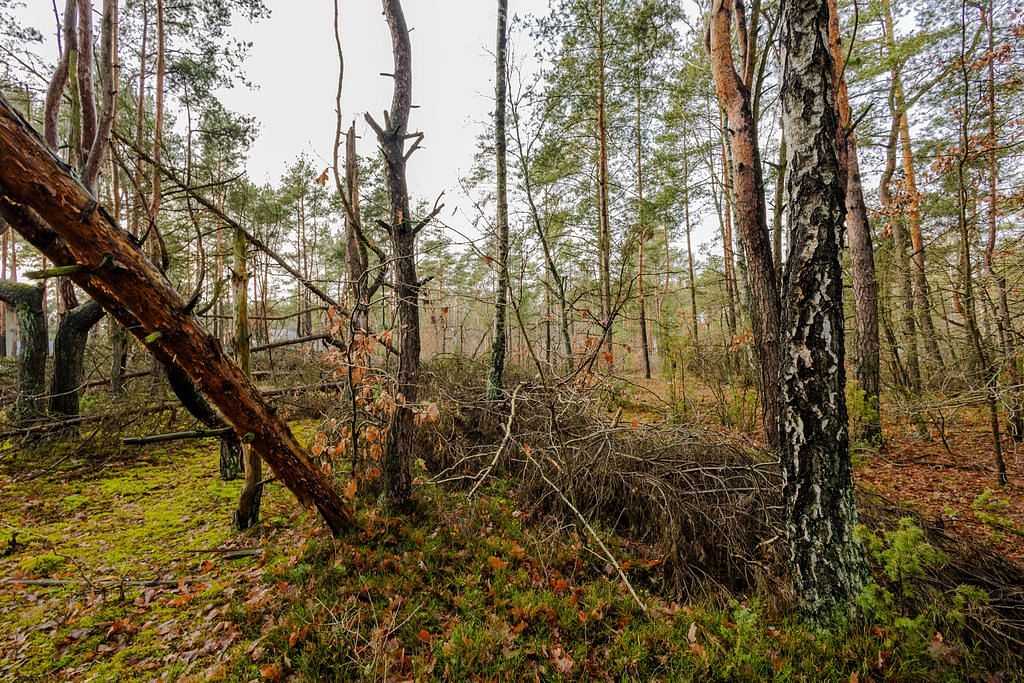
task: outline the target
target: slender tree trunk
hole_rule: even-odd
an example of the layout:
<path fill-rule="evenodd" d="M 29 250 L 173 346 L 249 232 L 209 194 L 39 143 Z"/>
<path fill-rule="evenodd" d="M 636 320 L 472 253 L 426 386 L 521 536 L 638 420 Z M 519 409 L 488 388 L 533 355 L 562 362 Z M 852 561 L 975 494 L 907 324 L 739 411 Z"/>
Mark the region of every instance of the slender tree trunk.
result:
<path fill-rule="evenodd" d="M 782 413 L 779 431 L 783 449 L 784 490 L 783 499 L 793 584 L 803 613 L 821 623 L 849 613 L 867 577 L 862 551 L 853 534 L 857 521 L 848 440 L 845 396 L 843 288 L 840 252 L 846 195 L 837 145 L 837 122 L 831 58 L 825 40 L 829 18 L 829 0 L 788 0 L 782 21 L 782 107 L 788 155 L 787 214 L 791 240 L 785 272 L 781 365 Z"/>
<path fill-rule="evenodd" d="M 856 329 L 855 374 L 859 389 L 865 393 L 865 402 L 869 410 L 863 418 L 857 438 L 873 443 L 881 441 L 880 382 L 880 348 L 877 301 L 878 297 L 873 248 L 859 165 L 856 134 L 852 127 L 852 119 L 845 76 L 844 52 L 839 25 L 839 13 L 837 0 L 829 0 L 829 41 L 834 71 L 833 77 L 838 115 L 838 131 L 837 146 L 841 169 L 845 179 L 846 227 L 851 257 L 851 275 L 854 297 Z"/>
<path fill-rule="evenodd" d="M 887 222 L 886 232 L 892 236 L 894 262 L 896 266 L 898 290 L 897 297 L 900 302 L 900 321 L 906 361 L 907 389 L 916 394 L 920 393 L 921 387 L 918 347 L 910 262 L 908 254 L 909 239 L 902 217 L 897 216 L 898 211 L 891 196 L 890 183 L 896 169 L 896 149 L 899 127 L 899 114 L 895 107 L 894 99 L 890 98 L 892 120 L 889 138 L 886 148 L 887 158 L 879 186 L 879 196 Z"/>
<path fill-rule="evenodd" d="M 638 288 L 639 322 L 643 365 L 645 379 L 651 379 L 651 369 L 649 339 L 648 334 L 644 283 L 645 273 L 645 246 L 647 235 L 644 212 L 644 187 L 642 145 L 642 93 L 639 69 L 638 70 L 638 86 L 636 100 L 636 156 L 637 178 L 637 210 L 639 250 L 638 259 Z"/>
<path fill-rule="evenodd" d="M 692 246 L 692 231 L 690 209 L 690 174 L 688 157 L 684 155 L 682 160 L 683 168 L 683 184 L 684 224 L 686 236 L 689 288 L 691 308 L 692 336 L 695 349 L 699 348 L 700 343 L 698 329 L 698 312 L 696 290 L 694 258 Z"/>
<path fill-rule="evenodd" d="M 784 134 L 780 144 L 774 201 L 772 228 L 773 250 L 773 257 L 776 269 L 778 284 L 781 290 L 784 265 L 783 256 L 783 222 L 785 195 L 786 158 L 787 156 L 785 138 Z"/>
<path fill-rule="evenodd" d="M 991 367 L 978 325 L 975 301 L 971 251 L 971 226 L 968 211 L 969 201 L 967 171 L 970 146 L 969 120 L 972 98 L 970 91 L 971 77 L 967 54 L 967 33 L 966 0 L 962 0 L 961 7 L 959 72 L 961 77 L 961 98 L 959 112 L 959 147 L 956 167 L 958 222 L 960 238 L 960 264 L 963 292 L 962 302 L 964 319 L 969 339 L 974 351 L 979 371 L 986 385 L 991 430 L 998 481 L 1004 487 L 1008 482 L 1006 466 L 1002 450 L 1000 425 L 996 393 L 998 369 Z M 971 215 L 976 216 L 978 211 L 972 211 Z"/>
<path fill-rule="evenodd" d="M 913 293 L 918 321 L 918 329 L 921 334 L 930 373 L 935 376 L 942 371 L 943 362 L 931 313 L 929 287 L 926 274 L 924 245 L 920 219 L 921 196 L 917 187 L 907 107 L 897 60 L 893 58 L 891 70 L 895 105 L 899 116 L 899 132 L 902 154 L 902 161 L 909 204 L 907 212 L 910 239 L 912 248 L 911 261 L 913 268 Z M 887 47 L 892 56 L 896 49 L 890 0 L 882 0 Z"/>
<path fill-rule="evenodd" d="M 998 215 L 998 175 L 999 171 L 997 153 L 995 59 L 988 59 L 987 73 L 988 137 L 988 239 L 984 254 L 984 262 L 988 277 L 992 280 L 996 288 L 998 310 L 996 319 L 1003 356 L 1003 367 L 1009 386 L 1009 413 L 1007 421 L 1008 432 L 1016 442 L 1024 439 L 1024 402 L 1020 389 L 1022 381 L 1016 346 L 1016 333 L 1009 307 L 1007 280 L 1005 274 L 996 271 L 994 265 L 994 254 L 997 241 Z M 983 18 L 986 27 L 989 53 L 995 56 L 994 31 L 994 10 L 991 3 L 987 9 L 982 10 Z"/>
<path fill-rule="evenodd" d="M 346 239 L 348 255 L 347 264 L 349 277 L 353 290 L 353 321 L 355 330 L 367 334 L 369 329 L 369 311 L 368 254 L 365 245 L 359 238 L 361 231 L 361 207 L 359 170 L 356 149 L 356 136 L 354 121 L 346 135 L 345 182 L 351 214 L 346 216 Z"/>
<path fill-rule="evenodd" d="M 507 185 L 507 142 L 506 119 L 507 81 L 507 24 L 508 0 L 498 0 L 496 59 L 495 120 L 496 192 L 497 197 L 496 230 L 496 259 L 497 273 L 494 321 L 494 334 L 491 352 L 491 365 L 487 392 L 489 400 L 498 400 L 503 394 L 503 380 L 507 351 L 507 316 L 509 281 L 509 227 Z"/>
<path fill-rule="evenodd" d="M 762 425 L 769 442 L 774 446 L 779 446 L 779 357 L 780 302 L 772 253 L 772 246 L 767 227 L 764 188 L 756 125 L 750 110 L 750 91 L 736 70 L 731 49 L 732 35 L 730 27 L 734 11 L 732 0 L 713 0 L 708 46 L 711 57 L 711 65 L 719 100 L 725 109 L 732 161 L 733 197 L 739 229 L 745 245 L 745 259 L 749 273 L 751 298 L 750 312 L 760 372 L 759 386 L 763 405 Z M 741 36 L 741 43 L 745 42 L 746 36 Z"/>
<path fill-rule="evenodd" d="M 8 252 L 10 233 L 9 228 L 5 222 L 0 219 L 0 232 L 2 232 L 2 242 L 0 242 L 0 282 L 7 282 L 8 278 L 7 274 L 8 270 Z M 0 357 L 7 357 L 8 308 L 8 305 L 0 299 Z"/>
<path fill-rule="evenodd" d="M 606 352 L 606 365 L 610 371 L 614 363 L 613 324 L 613 305 L 611 293 L 611 241 L 608 164 L 608 130 L 606 106 L 606 59 L 605 0 L 598 0 L 598 77 L 597 130 L 599 147 L 597 176 L 598 190 L 599 236 L 598 243 L 599 279 L 602 325 L 606 326 L 604 337 Z"/>
<path fill-rule="evenodd" d="M 723 243 L 724 275 L 726 299 L 726 320 L 730 338 L 730 345 L 738 333 L 738 323 L 737 318 L 735 260 L 733 246 L 733 230 L 730 204 L 731 188 L 730 171 L 727 163 L 724 141 L 721 146 L 722 180 L 721 186 L 722 190 L 721 197 L 714 191 L 715 208 L 718 213 Z M 666 274 L 666 292 L 668 290 Z"/>

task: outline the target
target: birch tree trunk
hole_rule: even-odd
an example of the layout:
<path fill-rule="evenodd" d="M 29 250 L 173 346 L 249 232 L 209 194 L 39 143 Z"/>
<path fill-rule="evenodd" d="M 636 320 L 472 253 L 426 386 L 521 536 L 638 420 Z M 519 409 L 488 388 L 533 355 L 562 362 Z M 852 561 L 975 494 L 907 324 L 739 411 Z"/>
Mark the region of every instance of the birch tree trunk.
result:
<path fill-rule="evenodd" d="M 788 154 L 787 218 L 791 239 L 785 271 L 781 365 L 780 377 L 782 408 L 779 428 L 784 476 L 784 507 L 792 580 L 802 611 L 814 621 L 825 622 L 849 612 L 866 578 L 863 554 L 853 534 L 857 520 L 848 440 L 845 396 L 843 291 L 840 249 L 845 207 L 845 190 L 837 145 L 838 126 L 833 87 L 832 61 L 828 46 L 829 0 L 791 0 L 786 4 L 782 24 L 782 114 Z"/>
<path fill-rule="evenodd" d="M 611 293 L 611 241 L 608 164 L 608 134 L 606 88 L 606 32 L 605 21 L 606 5 L 605 0 L 599 0 L 598 19 L 598 93 L 597 130 L 599 147 L 597 176 L 598 192 L 599 231 L 598 238 L 599 281 L 602 323 L 605 327 L 604 332 L 604 340 L 606 351 L 606 364 L 609 370 L 613 367 L 614 359 L 613 328 L 613 305 Z"/>

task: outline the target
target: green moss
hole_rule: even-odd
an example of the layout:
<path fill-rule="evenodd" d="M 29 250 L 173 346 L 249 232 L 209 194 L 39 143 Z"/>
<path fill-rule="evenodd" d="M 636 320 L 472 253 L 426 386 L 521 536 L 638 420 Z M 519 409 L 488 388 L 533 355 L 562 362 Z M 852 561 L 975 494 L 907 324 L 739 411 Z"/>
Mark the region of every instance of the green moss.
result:
<path fill-rule="evenodd" d="M 89 501 L 87 496 L 79 494 L 72 494 L 66 496 L 62 499 L 60 504 L 65 511 L 72 512 L 80 509 L 88 505 Z"/>
<path fill-rule="evenodd" d="M 43 554 L 23 559 L 19 563 L 19 569 L 24 573 L 29 575 L 38 576 L 49 577 L 65 564 L 67 558 L 51 554 Z"/>

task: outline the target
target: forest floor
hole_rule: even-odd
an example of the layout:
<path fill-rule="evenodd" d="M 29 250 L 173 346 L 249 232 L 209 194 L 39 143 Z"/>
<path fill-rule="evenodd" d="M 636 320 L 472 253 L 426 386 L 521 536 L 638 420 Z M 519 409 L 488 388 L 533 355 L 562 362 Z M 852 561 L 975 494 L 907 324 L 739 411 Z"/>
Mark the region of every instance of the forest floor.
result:
<path fill-rule="evenodd" d="M 336 541 L 276 483 L 265 487 L 262 528 L 238 535 L 228 526 L 239 483 L 218 480 L 213 445 L 158 445 L 104 461 L 62 458 L 59 446 L 49 450 L 43 463 L 22 462 L 0 471 L 0 680 L 417 680 L 432 677 L 453 680 L 567 680 L 571 679 L 758 680 L 1011 680 L 976 667 L 971 654 L 944 646 L 941 634 L 911 636 L 888 626 L 866 626 L 837 640 L 805 628 L 764 600 L 674 602 L 651 591 L 657 563 L 612 534 L 601 534 L 641 595 L 646 613 L 630 598 L 612 568 L 573 527 L 549 518 L 535 519 L 513 498 L 509 485 L 497 479 L 471 501 L 464 494 L 426 485 L 418 487 L 419 515 L 393 519 L 362 500 L 357 529 Z M 899 434 L 881 453 L 859 454 L 858 481 L 915 505 L 970 534 L 980 534 L 1019 559 L 1024 518 L 1024 463 L 1015 450 L 1007 454 L 1012 486 L 997 488 L 982 434 L 971 431 L 948 441 L 954 457 L 939 445 Z M 317 424 L 307 421 L 293 424 L 299 439 L 308 445 Z M 38 467 L 61 462 L 49 472 Z"/>
<path fill-rule="evenodd" d="M 1004 437 L 1002 445 L 1009 483 L 1000 487 L 997 476 L 993 443 L 987 422 L 979 414 L 967 417 L 947 433 L 945 446 L 937 432 L 922 439 L 910 428 L 888 430 L 892 437 L 883 449 L 864 453 L 855 460 L 857 482 L 891 498 L 907 503 L 929 517 L 939 520 L 955 532 L 989 541 L 1004 554 L 1018 561 L 1024 561 L 1024 444 Z"/>

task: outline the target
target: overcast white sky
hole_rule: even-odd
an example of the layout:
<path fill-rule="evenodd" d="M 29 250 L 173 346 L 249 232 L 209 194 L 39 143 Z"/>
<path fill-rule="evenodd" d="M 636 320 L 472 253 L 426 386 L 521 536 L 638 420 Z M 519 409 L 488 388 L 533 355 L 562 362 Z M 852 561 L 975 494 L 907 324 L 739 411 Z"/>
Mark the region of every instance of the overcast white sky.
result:
<path fill-rule="evenodd" d="M 493 46 L 495 39 L 496 3 L 488 0 L 407 0 L 404 5 L 413 45 L 414 109 L 410 129 L 425 131 L 424 149 L 413 156 L 408 170 L 412 195 L 432 200 L 443 190 L 449 210 L 460 204 L 458 178 L 469 171 L 478 135 L 493 109 Z M 256 117 L 261 126 L 260 136 L 252 150 L 248 169 L 254 182 L 275 181 L 302 151 L 326 162 L 330 158 L 334 135 L 337 62 L 333 31 L 332 0 L 266 0 L 272 18 L 252 24 L 239 19 L 233 29 L 234 36 L 253 43 L 246 69 L 249 79 L 258 86 L 254 91 L 239 87 L 221 94 L 226 107 Z M 361 133 L 360 154 L 373 154 L 375 143 L 363 121 L 363 113 L 370 110 L 378 120 L 391 101 L 391 80 L 378 74 L 393 71 L 390 35 L 378 0 L 341 0 L 342 41 L 346 60 L 343 111 L 346 122 L 354 118 Z M 39 28 L 47 40 L 46 55 L 56 54 L 55 24 L 50 0 L 27 0 L 26 7 L 16 12 L 23 22 Z M 544 13 L 548 0 L 511 0 L 510 14 Z M 448 222 L 465 224 L 445 211 Z"/>

